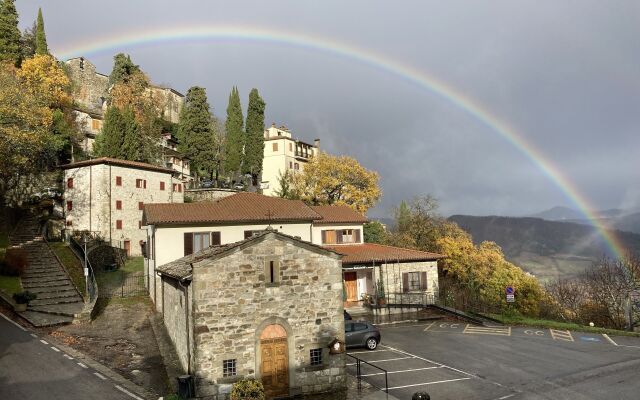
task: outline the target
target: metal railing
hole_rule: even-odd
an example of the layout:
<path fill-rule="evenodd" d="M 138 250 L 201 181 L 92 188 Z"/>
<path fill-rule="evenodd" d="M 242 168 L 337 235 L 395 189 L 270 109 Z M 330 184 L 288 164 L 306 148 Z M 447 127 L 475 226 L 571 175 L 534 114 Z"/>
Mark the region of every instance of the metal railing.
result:
<path fill-rule="evenodd" d="M 386 306 L 391 307 L 424 307 L 438 303 L 438 297 L 434 293 L 428 292 L 400 292 L 398 293 L 389 293 L 384 295 L 384 297 L 379 297 L 376 295 L 365 295 L 363 299 L 364 301 L 364 305 L 374 308 Z"/>
<path fill-rule="evenodd" d="M 85 249 L 73 236 L 69 236 L 69 244 L 71 249 L 78 257 L 81 261 L 85 270 L 86 281 L 86 289 L 88 296 L 90 302 L 94 301 L 98 296 L 98 288 L 94 270 L 89 260 L 88 254 L 85 254 Z"/>
<path fill-rule="evenodd" d="M 357 387 L 359 391 L 362 390 L 362 377 L 365 376 L 370 377 L 368 376 L 384 375 L 384 388 L 373 383 L 374 379 L 368 379 L 367 382 L 369 385 L 382 391 L 388 394 L 388 372 L 384 369 L 364 360 L 361 359 L 351 354 L 346 353 L 347 356 L 353 358 L 356 362 L 356 373 Z M 362 364 L 369 366 L 381 371 L 383 371 L 379 373 L 362 375 Z"/>

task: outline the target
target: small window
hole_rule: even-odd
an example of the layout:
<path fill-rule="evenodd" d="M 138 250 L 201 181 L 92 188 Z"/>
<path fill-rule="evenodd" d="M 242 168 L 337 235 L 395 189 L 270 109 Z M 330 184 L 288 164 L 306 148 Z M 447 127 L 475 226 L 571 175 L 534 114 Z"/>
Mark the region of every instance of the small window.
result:
<path fill-rule="evenodd" d="M 293 162 L 290 161 L 289 164 L 289 169 L 293 169 Z"/>
<path fill-rule="evenodd" d="M 193 233 L 193 252 L 197 252 L 207 248 L 210 247 L 210 236 L 211 238 L 210 232 L 202 232 L 200 233 Z"/>
<path fill-rule="evenodd" d="M 279 261 L 277 260 L 271 259 L 269 260 L 265 260 L 265 282 L 269 287 L 269 285 L 273 286 L 278 284 L 280 280 L 280 274 Z"/>
<path fill-rule="evenodd" d="M 72 226 L 73 224 L 74 223 L 70 220 L 67 220 L 66 222 L 66 226 Z"/>
<path fill-rule="evenodd" d="M 180 192 L 181 194 L 182 190 L 182 185 L 180 184 L 176 185 L 178 186 L 178 192 Z"/>
<path fill-rule="evenodd" d="M 292 152 L 293 150 L 293 148 L 292 143 L 289 143 L 289 151 Z"/>
<path fill-rule="evenodd" d="M 143 180 L 141 179 L 136 179 L 136 188 L 142 188 L 143 186 Z"/>
<path fill-rule="evenodd" d="M 143 180 L 143 188 L 146 189 L 147 187 L 147 181 L 145 180 Z"/>
<path fill-rule="evenodd" d="M 294 165 L 294 170 L 299 170 L 299 163 L 296 162 Z"/>
<path fill-rule="evenodd" d="M 67 181 L 67 188 L 72 189 L 74 186 L 74 182 L 73 178 L 68 178 Z"/>
<path fill-rule="evenodd" d="M 165 182 L 161 181 L 163 182 L 160 182 L 160 190 L 163 191 L 165 190 Z"/>
<path fill-rule="evenodd" d="M 122 201 L 120 200 L 116 200 L 116 210 L 122 210 Z"/>
<path fill-rule="evenodd" d="M 314 366 L 321 365 L 322 365 L 322 351 L 321 347 L 316 349 L 311 349 L 310 352 L 310 365 Z"/>
<path fill-rule="evenodd" d="M 121 230 L 122 228 L 122 220 L 116 220 L 116 229 Z"/>
<path fill-rule="evenodd" d="M 223 360 L 223 377 L 230 377 L 235 376 L 237 375 L 236 364 L 236 359 L 231 359 L 227 360 Z"/>
<path fill-rule="evenodd" d="M 142 222 L 143 221 L 139 220 L 139 229 L 142 229 Z"/>
<path fill-rule="evenodd" d="M 118 176 L 116 176 L 116 186 L 122 186 L 122 177 Z"/>
<path fill-rule="evenodd" d="M 409 290 L 413 291 L 416 290 L 420 290 L 421 287 L 420 282 L 420 273 L 418 272 L 409 272 L 408 274 L 408 278 Z"/>
<path fill-rule="evenodd" d="M 273 152 L 277 152 L 278 150 L 278 143 L 273 143 L 272 146 Z"/>
<path fill-rule="evenodd" d="M 92 130 L 100 130 L 101 128 L 101 121 L 96 119 L 92 119 Z"/>
<path fill-rule="evenodd" d="M 144 202 L 139 202 L 138 204 L 138 208 L 139 210 L 143 210 L 144 208 Z"/>
<path fill-rule="evenodd" d="M 72 201 L 68 201 L 66 202 L 67 210 L 68 211 L 72 211 L 73 209 L 73 203 Z"/>

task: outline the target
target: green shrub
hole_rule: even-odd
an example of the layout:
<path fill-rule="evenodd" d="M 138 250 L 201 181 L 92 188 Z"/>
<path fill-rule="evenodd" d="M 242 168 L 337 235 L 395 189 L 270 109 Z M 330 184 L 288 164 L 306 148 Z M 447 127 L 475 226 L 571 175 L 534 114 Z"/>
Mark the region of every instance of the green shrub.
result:
<path fill-rule="evenodd" d="M 264 388 L 261 382 L 254 379 L 244 379 L 235 383 L 232 388 L 230 396 L 230 400 L 265 400 Z"/>
<path fill-rule="evenodd" d="M 37 298 L 37 294 L 27 291 L 22 291 L 24 292 L 14 293 L 13 298 L 17 304 L 27 304 L 31 301 Z"/>
<path fill-rule="evenodd" d="M 10 276 L 22 276 L 24 273 L 28 265 L 28 258 L 27 253 L 23 249 L 17 248 L 10 248 L 5 251 L 4 263 L 0 264 L 0 274 Z"/>

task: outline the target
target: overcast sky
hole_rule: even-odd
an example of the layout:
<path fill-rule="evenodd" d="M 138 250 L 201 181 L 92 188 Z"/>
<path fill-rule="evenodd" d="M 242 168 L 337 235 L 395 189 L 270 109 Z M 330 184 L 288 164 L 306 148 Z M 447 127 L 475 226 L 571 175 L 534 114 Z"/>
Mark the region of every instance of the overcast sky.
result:
<path fill-rule="evenodd" d="M 381 59 L 413 68 L 468 97 L 512 128 L 558 167 L 562 174 L 597 208 L 633 207 L 640 204 L 640 1 L 472 1 L 251 1 L 219 1 L 111 0 L 45 1 L 17 0 L 21 29 L 31 24 L 42 6 L 49 46 L 55 56 L 88 42 L 97 44 L 110 37 L 149 30 L 164 31 L 200 26 L 232 26 L 238 29 L 276 30 L 293 38 L 305 36 L 375 54 Z M 245 107 L 249 90 L 256 86 L 267 103 L 266 123 L 286 124 L 298 138 L 309 141 L 320 137 L 322 148 L 331 153 L 350 155 L 380 174 L 383 198 L 371 215 L 386 215 L 400 200 L 429 193 L 439 198 L 442 213 L 524 215 L 558 205 L 575 207 L 555 182 L 521 151 L 460 106 L 412 81 L 351 57 L 302 46 L 255 40 L 186 40 L 128 44 L 86 55 L 105 75 L 110 72 L 114 53 L 125 52 L 157 83 L 168 84 L 184 94 L 191 85 L 205 86 L 214 114 L 223 119 L 231 86 L 238 85 Z"/>

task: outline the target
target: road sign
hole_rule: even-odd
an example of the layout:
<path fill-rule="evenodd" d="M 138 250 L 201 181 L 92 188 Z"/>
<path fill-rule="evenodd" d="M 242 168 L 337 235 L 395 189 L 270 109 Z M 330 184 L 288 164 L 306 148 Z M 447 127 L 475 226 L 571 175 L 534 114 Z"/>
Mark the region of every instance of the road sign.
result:
<path fill-rule="evenodd" d="M 512 294 L 507 294 L 506 296 L 506 300 L 508 303 L 515 302 L 515 296 Z"/>
<path fill-rule="evenodd" d="M 506 294 L 508 295 L 512 295 L 514 294 L 514 290 L 513 286 L 507 286 L 506 289 Z"/>

